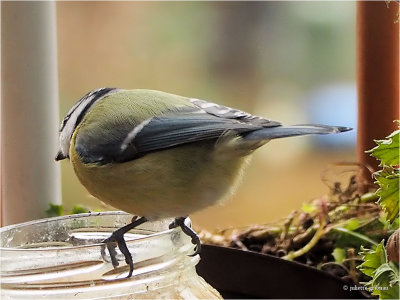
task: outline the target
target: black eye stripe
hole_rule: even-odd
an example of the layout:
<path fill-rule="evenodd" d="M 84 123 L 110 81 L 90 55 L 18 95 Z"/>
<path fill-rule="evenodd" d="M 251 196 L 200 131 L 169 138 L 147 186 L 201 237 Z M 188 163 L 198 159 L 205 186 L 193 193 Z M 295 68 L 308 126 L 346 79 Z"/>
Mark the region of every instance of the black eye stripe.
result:
<path fill-rule="evenodd" d="M 79 124 L 90 107 L 98 100 L 105 95 L 114 90 L 116 90 L 116 88 L 103 88 L 96 90 L 88 93 L 79 100 L 71 109 L 68 113 L 63 120 L 61 125 L 60 132 L 62 132 L 67 124 L 68 120 L 70 119 L 72 115 L 78 108 L 82 103 L 83 102 L 89 98 L 92 98 L 89 103 L 87 103 L 85 107 L 80 113 L 74 125 L 74 129 Z"/>
<path fill-rule="evenodd" d="M 103 88 L 92 93 L 94 94 L 90 95 L 89 96 L 89 97 L 93 95 L 93 97 L 89 103 L 87 104 L 78 117 L 76 123 L 75 122 L 75 127 L 80 123 L 88 110 L 95 102 L 110 92 L 114 90 L 116 90 L 116 88 Z"/>
<path fill-rule="evenodd" d="M 67 115 L 65 118 L 64 118 L 62 122 L 62 126 L 61 128 L 62 130 L 65 126 L 67 122 L 70 118 L 70 115 L 72 114 Z"/>
<path fill-rule="evenodd" d="M 72 107 L 68 113 L 64 118 L 62 122 L 61 129 L 60 127 L 60 132 L 64 129 L 67 123 L 71 116 L 76 110 L 84 100 L 88 98 L 92 92 L 90 92 L 83 97 Z"/>

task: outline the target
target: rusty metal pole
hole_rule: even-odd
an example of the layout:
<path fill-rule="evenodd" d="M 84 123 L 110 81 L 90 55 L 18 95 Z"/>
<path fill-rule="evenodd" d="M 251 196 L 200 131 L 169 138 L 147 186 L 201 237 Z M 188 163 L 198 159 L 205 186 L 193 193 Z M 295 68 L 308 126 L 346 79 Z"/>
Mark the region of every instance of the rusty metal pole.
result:
<path fill-rule="evenodd" d="M 358 160 L 361 164 L 370 166 L 376 170 L 378 164 L 375 158 L 369 156 L 364 151 L 375 147 L 374 139 L 382 139 L 396 129 L 396 124 L 392 122 L 399 119 L 399 29 L 398 16 L 399 4 L 393 0 L 388 4 L 383 1 L 359 1 L 357 5 L 357 79 L 358 101 L 358 118 L 357 151 Z M 361 175 L 361 182 L 372 182 L 371 174 L 365 169 Z"/>

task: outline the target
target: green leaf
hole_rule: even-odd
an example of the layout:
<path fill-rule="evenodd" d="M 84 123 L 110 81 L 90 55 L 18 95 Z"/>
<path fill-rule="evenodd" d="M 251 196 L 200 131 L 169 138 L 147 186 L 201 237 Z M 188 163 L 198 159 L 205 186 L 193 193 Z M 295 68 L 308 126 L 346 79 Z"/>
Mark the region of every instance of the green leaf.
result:
<path fill-rule="evenodd" d="M 382 240 L 376 247 L 375 249 L 367 249 L 363 247 L 361 247 L 361 251 L 360 253 L 363 258 L 364 262 L 359 266 L 358 267 L 363 273 L 371 277 L 373 277 L 374 273 L 376 270 L 378 268 L 383 264 L 387 262 L 387 258 L 386 251 L 384 247 L 384 240 Z"/>
<path fill-rule="evenodd" d="M 394 262 L 389 262 L 389 264 L 391 267 L 393 271 L 390 275 L 390 283 L 389 281 L 390 286 L 398 285 L 400 283 L 399 274 L 399 265 Z"/>
<path fill-rule="evenodd" d="M 387 230 L 391 232 L 396 230 L 399 229 L 399 222 L 400 224 L 399 220 L 400 222 L 399 218 L 396 218 L 393 223 L 390 224 L 387 228 Z"/>
<path fill-rule="evenodd" d="M 374 193 L 370 192 L 369 192 L 365 194 L 364 194 L 360 197 L 360 201 L 363 203 L 373 202 L 377 201 L 379 197 Z"/>
<path fill-rule="evenodd" d="M 373 285 L 388 284 L 389 286 L 389 284 L 394 281 L 392 279 L 393 271 L 391 267 L 388 263 L 385 263 L 381 265 L 375 270 L 374 275 L 372 282 Z"/>
<path fill-rule="evenodd" d="M 346 250 L 342 248 L 337 248 L 339 247 L 333 249 L 332 255 L 337 263 L 342 263 L 346 258 Z"/>
<path fill-rule="evenodd" d="M 389 287 L 388 290 L 374 291 L 376 292 L 372 294 L 379 295 L 380 299 L 399 299 L 399 285 L 395 285 L 397 286 Z"/>
<path fill-rule="evenodd" d="M 304 203 L 301 208 L 304 212 L 312 214 L 310 213 L 312 213 L 316 211 L 317 209 L 316 205 L 311 203 Z"/>
<path fill-rule="evenodd" d="M 72 210 L 70 214 L 77 214 L 84 213 L 88 213 L 89 211 L 88 209 L 84 207 L 79 205 L 75 205 Z"/>
<path fill-rule="evenodd" d="M 364 247 L 360 253 L 363 257 L 364 262 L 358 267 L 362 272 L 372 278 L 369 282 L 363 283 L 373 295 L 377 295 L 381 299 L 399 299 L 399 275 L 398 264 L 391 262 L 387 263 L 386 251 L 384 245 L 384 240 L 382 240 L 380 244 L 374 249 L 365 249 Z"/>
<path fill-rule="evenodd" d="M 375 141 L 378 145 L 367 152 L 380 161 L 380 165 L 383 169 L 373 174 L 379 187 L 375 194 L 379 197 L 378 202 L 386 214 L 386 219 L 380 221 L 385 229 L 394 228 L 398 227 L 399 205 L 399 184 L 400 176 L 399 171 L 395 166 L 399 165 L 399 143 L 400 129 L 390 135 L 384 140 Z M 369 250 L 362 247 L 360 253 L 363 257 L 364 262 L 358 267 L 362 272 L 373 278 L 368 282 L 364 283 L 373 295 L 377 295 L 381 299 L 399 299 L 399 274 L 398 265 L 393 262 L 387 262 L 387 256 L 384 244 L 384 239 L 375 249 Z"/>
<path fill-rule="evenodd" d="M 400 130 L 396 130 L 385 139 L 383 140 L 375 140 L 378 146 L 368 151 L 371 155 L 381 161 L 380 164 L 382 166 L 390 166 L 399 165 L 399 140 Z"/>
<path fill-rule="evenodd" d="M 346 229 L 354 231 L 352 230 L 354 230 L 358 228 L 360 224 L 359 225 L 359 220 L 355 218 L 351 218 L 353 219 L 350 219 L 346 222 L 345 227 Z"/>
<path fill-rule="evenodd" d="M 49 205 L 50 207 L 45 212 L 48 217 L 52 217 L 61 216 L 64 214 L 63 207 L 62 205 L 58 205 L 51 203 Z"/>
<path fill-rule="evenodd" d="M 336 246 L 341 247 L 353 247 L 357 248 L 366 243 L 368 243 L 374 246 L 378 245 L 375 241 L 371 239 L 367 236 L 357 232 L 341 227 L 335 227 L 331 230 L 336 233 L 340 235 L 336 238 Z"/>
<path fill-rule="evenodd" d="M 388 174 L 384 171 L 376 172 L 374 175 L 380 187 L 376 192 L 379 197 L 378 203 L 382 206 L 383 210 L 387 213 L 387 218 L 391 223 L 398 217 L 399 213 L 399 180 L 400 178 L 399 173 Z"/>
<path fill-rule="evenodd" d="M 368 284 L 373 290 L 372 295 L 378 295 L 382 299 L 399 299 L 399 280 L 398 267 L 394 264 L 388 263 L 384 263 L 375 270 L 373 278 Z"/>

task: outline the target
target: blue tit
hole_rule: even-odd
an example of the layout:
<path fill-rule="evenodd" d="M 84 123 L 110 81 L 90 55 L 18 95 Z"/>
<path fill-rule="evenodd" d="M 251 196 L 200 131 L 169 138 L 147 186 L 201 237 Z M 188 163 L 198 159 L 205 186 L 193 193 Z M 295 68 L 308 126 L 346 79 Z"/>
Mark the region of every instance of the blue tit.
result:
<path fill-rule="evenodd" d="M 87 94 L 74 105 L 62 122 L 59 138 L 60 148 L 55 160 L 69 158 L 76 174 L 80 181 L 92 195 L 118 209 L 143 217 L 135 221 L 131 227 L 148 220 L 153 220 L 170 217 L 177 217 L 174 226 L 180 226 L 195 239 L 195 235 L 189 232 L 181 218 L 221 201 L 233 194 L 251 157 L 252 152 L 273 139 L 302 135 L 339 133 L 351 129 L 346 127 L 318 125 L 306 125 L 284 126 L 279 122 L 252 115 L 243 111 L 202 100 L 180 96 L 158 91 L 141 89 L 127 90 L 112 88 L 101 88 Z"/>

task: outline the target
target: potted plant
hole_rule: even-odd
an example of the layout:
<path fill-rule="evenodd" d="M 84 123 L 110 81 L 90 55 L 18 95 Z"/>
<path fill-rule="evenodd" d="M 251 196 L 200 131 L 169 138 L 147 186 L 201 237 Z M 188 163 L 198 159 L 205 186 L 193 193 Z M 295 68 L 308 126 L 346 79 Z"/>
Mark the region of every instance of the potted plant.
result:
<path fill-rule="evenodd" d="M 378 296 L 382 299 L 393 298 L 398 299 L 399 293 L 398 257 L 399 253 L 399 168 L 399 129 L 384 140 L 376 141 L 378 146 L 368 152 L 381 161 L 382 170 L 373 173 L 380 189 L 361 195 L 357 191 L 356 171 L 348 176 L 348 183 L 345 188 L 340 180 L 332 182 L 330 195 L 304 204 L 301 210 L 293 212 L 285 219 L 274 223 L 213 232 L 201 231 L 200 235 L 205 244 L 201 262 L 198 266 L 198 272 L 226 298 L 369 298 Z M 333 173 L 341 174 L 350 172 L 343 165 Z"/>

